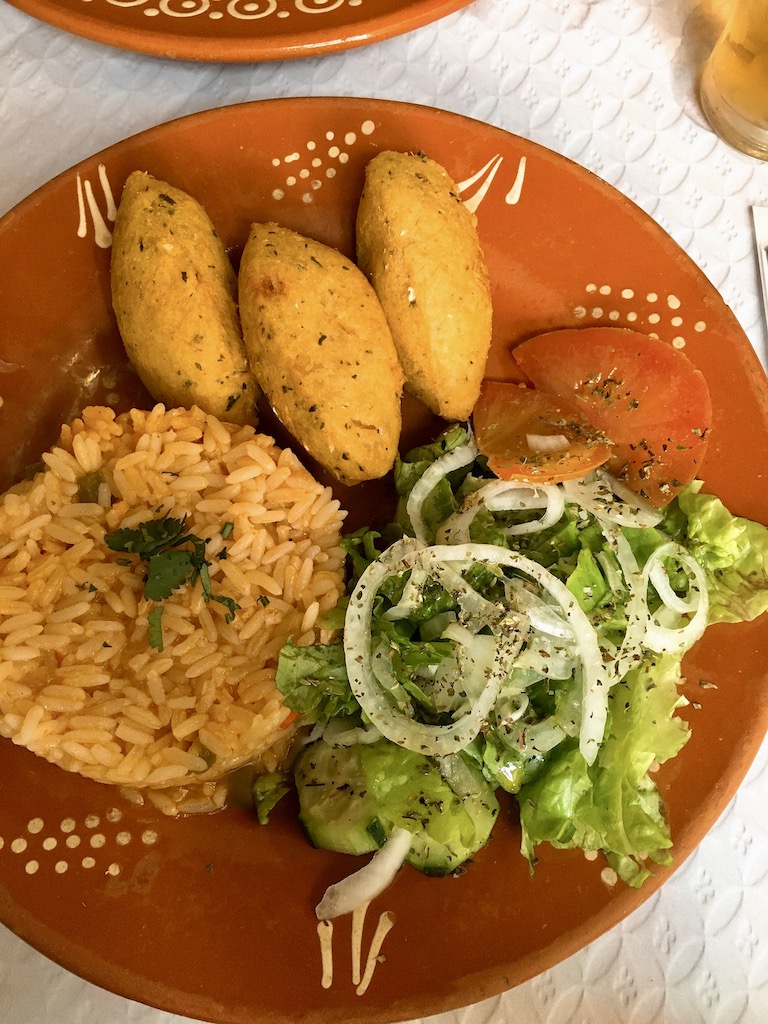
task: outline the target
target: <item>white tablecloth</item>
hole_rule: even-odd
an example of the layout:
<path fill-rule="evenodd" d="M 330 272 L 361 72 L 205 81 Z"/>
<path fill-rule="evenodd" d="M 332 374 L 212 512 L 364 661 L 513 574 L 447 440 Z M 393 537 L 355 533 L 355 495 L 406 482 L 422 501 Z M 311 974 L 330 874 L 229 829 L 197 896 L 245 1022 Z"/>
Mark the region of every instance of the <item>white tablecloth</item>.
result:
<path fill-rule="evenodd" d="M 409 35 L 341 54 L 265 65 L 194 64 L 125 53 L 51 29 L 0 2 L 0 215 L 52 176 L 92 153 L 152 125 L 201 109 L 274 96 L 365 95 L 426 103 L 481 119 L 536 141 L 588 167 L 643 207 L 698 263 L 734 311 L 766 366 L 766 329 L 761 316 L 749 206 L 768 205 L 768 164 L 738 154 L 716 138 L 705 123 L 695 97 L 696 74 L 716 32 L 719 0 L 607 0 L 478 0 L 468 8 Z M 556 968 L 496 999 L 431 1019 L 432 1024 L 572 1024 L 766 1024 L 768 1015 L 768 743 L 724 815 L 698 849 L 658 894 L 620 925 Z M 0 927 L 0 1021 L 6 1024 L 181 1024 L 181 1018 L 133 1003 L 87 984 L 50 962 Z"/>

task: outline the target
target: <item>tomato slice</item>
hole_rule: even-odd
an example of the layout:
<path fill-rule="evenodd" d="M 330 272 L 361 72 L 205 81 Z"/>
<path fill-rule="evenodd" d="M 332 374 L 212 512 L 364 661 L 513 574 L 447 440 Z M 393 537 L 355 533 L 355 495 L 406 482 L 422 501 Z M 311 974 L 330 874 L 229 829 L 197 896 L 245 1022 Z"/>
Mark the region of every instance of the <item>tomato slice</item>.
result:
<path fill-rule="evenodd" d="M 624 328 L 598 327 L 557 330 L 528 339 L 512 350 L 517 363 L 537 389 L 574 401 L 594 425 L 615 443 L 606 468 L 658 508 L 665 505 L 694 478 L 707 448 L 712 412 L 710 394 L 703 375 L 680 350 L 661 340 Z"/>
<path fill-rule="evenodd" d="M 580 477 L 605 462 L 610 456 L 611 448 L 605 437 L 572 402 L 515 383 L 485 380 L 472 415 L 476 442 L 481 453 L 487 457 L 489 467 L 499 478 L 533 484 L 553 483 Z"/>

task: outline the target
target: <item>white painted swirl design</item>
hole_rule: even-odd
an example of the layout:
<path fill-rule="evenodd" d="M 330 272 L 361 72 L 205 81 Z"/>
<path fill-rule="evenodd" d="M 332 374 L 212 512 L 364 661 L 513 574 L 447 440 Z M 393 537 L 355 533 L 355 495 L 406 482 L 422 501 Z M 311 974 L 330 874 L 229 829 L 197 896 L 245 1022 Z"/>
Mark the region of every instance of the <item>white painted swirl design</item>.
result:
<path fill-rule="evenodd" d="M 194 17 L 200 14 L 203 14 L 211 8 L 210 0 L 159 0 L 158 5 L 160 12 L 174 18 L 183 18 Z"/>
<path fill-rule="evenodd" d="M 295 0 L 295 5 L 298 10 L 304 13 L 311 14 L 320 14 L 337 9 L 344 4 L 347 0 Z"/>
<path fill-rule="evenodd" d="M 231 0 L 227 5 L 227 13 L 233 17 L 240 20 L 252 20 L 264 18 L 274 14 L 277 9 L 277 0 Z"/>
<path fill-rule="evenodd" d="M 361 7 L 365 0 L 229 0 L 225 4 L 217 0 L 154 0 L 105 0 L 112 6 L 125 9 L 143 7 L 143 13 L 148 16 L 164 15 L 173 18 L 188 18 L 205 15 L 214 20 L 222 19 L 225 15 L 241 21 L 257 20 L 273 16 L 283 19 L 289 18 L 292 10 L 300 14 L 317 15 L 334 11 L 346 4 L 350 7 Z M 83 0 L 89 4 L 94 0 Z"/>

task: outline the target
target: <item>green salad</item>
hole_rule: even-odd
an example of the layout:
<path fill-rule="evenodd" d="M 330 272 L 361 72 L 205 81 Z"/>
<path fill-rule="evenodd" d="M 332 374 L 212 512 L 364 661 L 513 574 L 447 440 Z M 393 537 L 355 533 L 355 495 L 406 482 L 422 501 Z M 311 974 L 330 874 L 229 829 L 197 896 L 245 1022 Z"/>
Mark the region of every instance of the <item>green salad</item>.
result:
<path fill-rule="evenodd" d="M 281 652 L 276 680 L 288 706 L 299 714 L 305 740 L 293 764 L 302 824 L 315 845 L 352 854 L 386 852 L 389 863 L 377 892 L 404 860 L 430 875 L 455 872 L 488 842 L 499 813 L 498 791 L 513 794 L 519 807 L 523 854 L 534 868 L 539 844 L 602 852 L 619 877 L 630 886 L 641 886 L 654 864 L 670 864 L 672 840 L 653 772 L 683 749 L 690 729 L 678 711 L 685 702 L 679 690 L 682 658 L 711 622 L 753 619 L 768 608 L 768 528 L 734 516 L 695 481 L 661 511 L 646 503 L 601 469 L 575 481 L 534 486 L 500 480 L 490 472 L 467 427 L 455 424 L 435 441 L 399 459 L 395 473 L 398 504 L 395 521 L 383 529 L 363 529 L 345 537 L 350 569 L 347 597 L 327 625 L 339 627 L 338 643 L 308 648 L 289 643 Z M 260 779 L 258 799 L 262 821 L 285 787 L 284 778 Z M 332 917 L 369 893 L 364 881 L 323 914 Z"/>

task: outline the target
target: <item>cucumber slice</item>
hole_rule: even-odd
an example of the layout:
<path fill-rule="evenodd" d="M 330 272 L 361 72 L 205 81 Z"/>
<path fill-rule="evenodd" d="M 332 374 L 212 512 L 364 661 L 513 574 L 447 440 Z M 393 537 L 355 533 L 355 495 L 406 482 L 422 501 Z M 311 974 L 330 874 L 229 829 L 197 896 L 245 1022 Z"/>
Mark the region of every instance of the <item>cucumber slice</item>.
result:
<path fill-rule="evenodd" d="M 378 806 L 378 817 L 391 828 L 398 826 L 413 832 L 412 846 L 406 860 L 424 874 L 441 876 L 453 872 L 487 843 L 499 810 L 495 795 L 480 771 L 459 757 L 445 759 L 451 769 L 441 771 L 433 760 L 384 740 L 362 749 L 361 756 L 369 791 Z"/>
<path fill-rule="evenodd" d="M 396 825 L 414 834 L 407 862 L 428 875 L 449 875 L 487 843 L 499 809 L 494 793 L 479 770 L 459 757 L 443 759 L 441 772 L 435 761 L 383 739 L 372 744 L 333 748 L 321 740 L 302 751 L 294 766 L 300 805 L 300 820 L 314 846 L 354 854 L 374 852 Z"/>
<path fill-rule="evenodd" d="M 333 747 L 321 740 L 307 747 L 299 754 L 294 763 L 294 773 L 300 805 L 299 819 L 308 837 L 314 846 L 342 853 L 362 854 L 376 851 L 387 836 L 383 826 L 378 822 L 375 801 L 368 791 L 360 755 L 361 746 Z"/>

